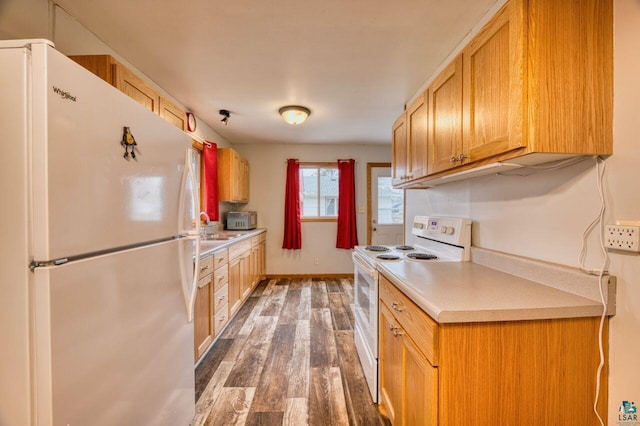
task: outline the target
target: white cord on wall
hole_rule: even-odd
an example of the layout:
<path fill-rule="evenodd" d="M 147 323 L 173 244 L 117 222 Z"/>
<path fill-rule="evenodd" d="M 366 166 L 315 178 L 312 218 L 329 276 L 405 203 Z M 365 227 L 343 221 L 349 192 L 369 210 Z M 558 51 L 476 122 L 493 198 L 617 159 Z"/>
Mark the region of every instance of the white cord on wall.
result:
<path fill-rule="evenodd" d="M 604 217 L 606 209 L 606 202 L 604 194 L 603 180 L 605 169 L 604 161 L 600 157 L 596 157 L 597 183 L 597 188 L 601 203 L 600 209 L 598 214 L 585 230 L 582 237 L 582 244 L 579 256 L 579 261 L 580 269 L 589 274 L 598 275 L 599 279 L 599 290 L 603 311 L 600 319 L 599 330 L 599 350 L 600 362 L 597 369 L 596 376 L 596 386 L 593 410 L 602 426 L 604 426 L 604 422 L 597 410 L 597 406 L 600 394 L 602 370 L 604 366 L 604 346 L 603 337 L 604 324 L 607 312 L 607 306 L 604 294 L 603 285 L 603 278 L 607 270 L 609 259 L 608 252 L 604 244 Z M 587 237 L 598 224 L 600 246 L 603 257 L 603 262 L 601 268 L 596 270 L 590 270 L 585 267 L 584 263 L 586 259 L 587 251 Z"/>

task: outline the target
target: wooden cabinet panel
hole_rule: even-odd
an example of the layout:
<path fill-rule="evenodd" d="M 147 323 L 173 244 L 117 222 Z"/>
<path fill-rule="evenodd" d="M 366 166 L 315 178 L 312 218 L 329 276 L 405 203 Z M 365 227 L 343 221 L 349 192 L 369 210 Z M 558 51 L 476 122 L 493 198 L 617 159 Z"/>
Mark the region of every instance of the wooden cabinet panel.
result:
<path fill-rule="evenodd" d="M 218 151 L 218 163 L 219 197 L 221 202 L 236 202 L 247 203 L 249 200 L 249 162 L 231 148 L 220 148 Z"/>
<path fill-rule="evenodd" d="M 428 116 L 427 114 L 428 106 L 424 96 L 429 92 L 425 92 L 425 95 L 420 95 L 409 107 L 406 112 L 407 142 L 407 180 L 413 180 L 421 178 L 427 175 L 427 155 L 428 147 L 427 142 L 428 136 L 427 127 Z"/>
<path fill-rule="evenodd" d="M 114 63 L 114 86 L 127 95 L 146 108 L 158 114 L 159 114 L 160 95 L 150 86 L 143 80 L 130 70 L 119 63 Z"/>
<path fill-rule="evenodd" d="M 239 267 L 240 271 L 240 294 L 241 300 L 245 300 L 250 294 L 252 289 L 252 281 L 250 263 L 251 249 L 248 249 L 240 258 L 240 263 Z"/>
<path fill-rule="evenodd" d="M 526 80 L 528 88 L 528 138 L 531 151 L 589 154 L 611 154 L 613 150 L 612 114 L 613 106 L 613 0 L 582 0 L 578 2 L 545 0 L 530 0 L 524 3 L 528 6 L 528 17 L 527 52 L 528 62 Z"/>
<path fill-rule="evenodd" d="M 166 98 L 161 96 L 159 100 L 159 115 L 167 121 L 184 131 L 186 130 L 186 113 L 180 108 L 174 104 Z"/>
<path fill-rule="evenodd" d="M 401 419 L 402 395 L 403 391 L 402 386 L 402 371 L 403 367 L 402 356 L 402 345 L 398 343 L 398 338 L 393 333 L 396 326 L 394 318 L 385 305 L 379 304 L 379 316 L 380 320 L 379 325 L 379 355 L 380 359 L 379 370 L 379 387 L 381 408 L 392 424 L 400 424 Z"/>
<path fill-rule="evenodd" d="M 194 309 L 194 359 L 198 360 L 202 354 L 206 351 L 212 342 L 214 335 L 213 322 L 214 312 L 212 275 L 210 274 L 199 280 Z"/>
<path fill-rule="evenodd" d="M 511 0 L 498 13 L 466 47 L 463 51 L 463 106 L 464 128 L 464 154 L 468 157 L 468 161 L 475 161 L 497 155 L 525 145 L 522 133 L 525 103 L 524 68 L 524 11 L 518 0 Z"/>
<path fill-rule="evenodd" d="M 403 424 L 410 425 L 432 425 L 434 426 L 438 424 L 438 369 L 430 364 L 408 334 L 402 337 L 404 364 L 403 378 L 404 376 Z"/>
<path fill-rule="evenodd" d="M 438 370 L 430 364 L 412 340 L 410 335 L 401 327 L 394 314 L 384 304 L 380 304 L 380 394 L 382 409 L 393 425 L 437 425 L 438 389 Z"/>
<path fill-rule="evenodd" d="M 460 55 L 440 73 L 430 85 L 428 91 L 429 129 L 428 148 L 429 154 L 428 173 L 431 174 L 454 167 L 460 163 L 460 156 L 463 152 L 462 141 L 462 56 Z"/>
<path fill-rule="evenodd" d="M 109 55 L 78 55 L 69 57 L 73 60 L 135 100 L 146 108 L 154 112 L 167 121 L 184 131 L 186 128 L 186 113 L 179 107 L 163 96 L 144 80 L 139 76 Z"/>
<path fill-rule="evenodd" d="M 613 0 L 585 0 L 578 2 L 546 0 L 509 0 L 467 45 L 462 52 L 429 86 L 427 98 L 428 116 L 427 177 L 404 181 L 403 188 L 450 182 L 440 178 L 457 172 L 468 171 L 491 163 L 510 161 L 524 165 L 535 165 L 580 155 L 609 155 L 613 153 L 612 109 L 613 101 Z M 395 187 L 402 183 L 401 177 L 407 175 L 403 145 L 393 143 L 393 168 L 398 170 L 394 180 Z M 394 139 L 402 140 L 403 128 L 398 121 L 394 126 Z M 475 174 L 492 173 L 490 168 Z"/>
<path fill-rule="evenodd" d="M 438 365 L 439 351 L 438 337 L 439 333 L 438 324 L 432 319 L 405 295 L 400 291 L 384 276 L 380 276 L 379 281 L 379 295 L 381 304 L 385 305 L 393 314 L 400 326 L 406 330 L 417 344 L 421 351 L 431 364 Z"/>
<path fill-rule="evenodd" d="M 229 262 L 228 294 L 229 317 L 234 315 L 240 307 L 241 299 L 241 276 L 240 257 L 237 257 Z"/>
<path fill-rule="evenodd" d="M 392 136 L 392 183 L 394 186 L 402 184 L 406 181 L 407 167 L 407 143 L 406 120 L 404 112 L 395 122 L 393 125 Z"/>
<path fill-rule="evenodd" d="M 228 284 L 225 283 L 221 288 L 215 291 L 214 296 L 214 309 L 215 315 L 221 314 L 219 313 L 224 312 L 228 315 Z"/>
<path fill-rule="evenodd" d="M 212 273 L 214 269 L 213 268 L 213 261 L 214 257 L 212 256 L 208 256 L 200 260 L 198 275 L 200 279 Z"/>

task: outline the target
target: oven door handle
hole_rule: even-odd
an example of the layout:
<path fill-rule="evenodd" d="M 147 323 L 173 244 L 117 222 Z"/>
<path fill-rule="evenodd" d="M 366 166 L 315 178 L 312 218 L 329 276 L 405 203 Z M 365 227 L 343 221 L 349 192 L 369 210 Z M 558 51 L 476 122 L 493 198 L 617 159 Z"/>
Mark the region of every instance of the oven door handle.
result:
<path fill-rule="evenodd" d="M 352 258 L 357 267 L 362 270 L 368 275 L 372 277 L 374 280 L 376 277 L 376 272 L 377 272 L 375 268 L 372 268 L 363 261 L 360 256 L 353 252 L 352 257 Z"/>

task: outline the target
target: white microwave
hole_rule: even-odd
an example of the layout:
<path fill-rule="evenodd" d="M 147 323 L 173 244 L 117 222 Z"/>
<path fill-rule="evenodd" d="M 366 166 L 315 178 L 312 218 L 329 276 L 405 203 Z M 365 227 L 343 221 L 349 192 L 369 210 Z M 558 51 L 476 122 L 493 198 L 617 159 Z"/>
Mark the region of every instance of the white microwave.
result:
<path fill-rule="evenodd" d="M 249 230 L 257 228 L 257 213 L 254 211 L 241 211 L 239 212 L 228 212 L 226 220 L 226 228 L 229 230 Z"/>

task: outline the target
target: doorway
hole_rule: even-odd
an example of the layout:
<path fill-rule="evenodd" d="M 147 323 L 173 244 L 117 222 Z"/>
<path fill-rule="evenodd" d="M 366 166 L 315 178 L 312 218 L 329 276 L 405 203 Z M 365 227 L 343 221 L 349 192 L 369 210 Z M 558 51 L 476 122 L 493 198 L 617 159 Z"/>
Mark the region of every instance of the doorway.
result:
<path fill-rule="evenodd" d="M 392 188 L 391 163 L 367 163 L 367 244 L 374 245 L 397 245 L 403 243 L 404 229 L 404 191 Z"/>

